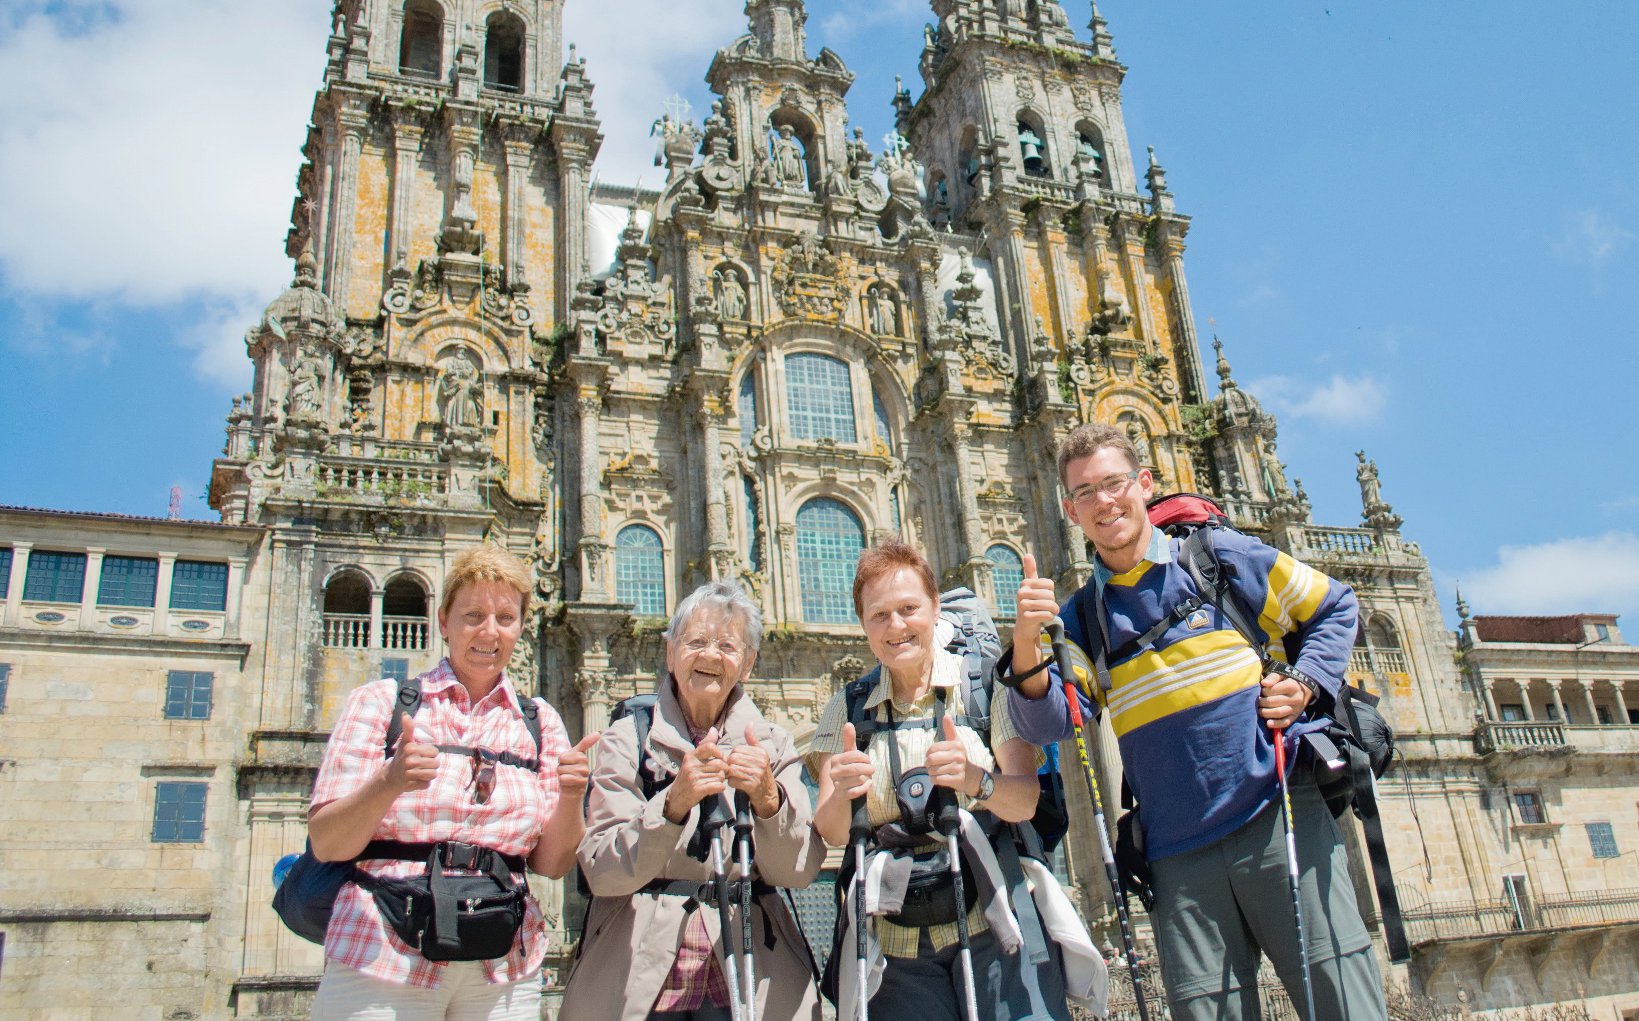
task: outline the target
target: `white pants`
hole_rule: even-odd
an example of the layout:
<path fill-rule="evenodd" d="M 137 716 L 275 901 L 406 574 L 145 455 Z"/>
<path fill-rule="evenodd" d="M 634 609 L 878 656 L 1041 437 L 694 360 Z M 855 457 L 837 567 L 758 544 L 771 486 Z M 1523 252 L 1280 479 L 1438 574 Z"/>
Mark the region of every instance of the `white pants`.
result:
<path fill-rule="evenodd" d="M 481 962 L 450 962 L 445 968 L 441 984 L 432 990 L 382 981 L 346 966 L 328 960 L 312 1006 L 312 1021 L 538 1021 L 541 1013 L 541 984 L 539 972 L 513 983 L 488 983 Z"/>

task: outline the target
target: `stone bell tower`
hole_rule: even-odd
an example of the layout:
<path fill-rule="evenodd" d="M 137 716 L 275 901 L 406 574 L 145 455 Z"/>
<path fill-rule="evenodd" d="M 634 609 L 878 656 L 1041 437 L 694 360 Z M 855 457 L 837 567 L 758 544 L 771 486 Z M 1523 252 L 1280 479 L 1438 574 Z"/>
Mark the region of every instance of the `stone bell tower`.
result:
<path fill-rule="evenodd" d="M 306 798 L 328 733 L 349 691 L 374 677 L 418 674 L 442 655 L 436 620 L 443 577 L 457 552 L 485 540 L 522 555 L 535 573 L 537 599 L 509 669 L 520 691 L 535 692 L 542 625 L 558 603 L 560 429 L 548 374 L 557 322 L 585 262 L 586 181 L 601 139 L 582 62 L 562 59 L 561 3 L 542 0 L 338 0 L 333 11 L 324 81 L 315 99 L 285 250 L 297 263 L 292 284 L 245 335 L 255 382 L 229 413 L 227 443 L 213 470 L 209 499 L 227 521 L 267 526 L 270 615 L 258 716 L 238 778 L 249 809 L 249 874 L 262 877 L 279 855 L 301 847 Z M 317 970 L 315 952 L 260 909 L 246 918 L 244 984 Z"/>
<path fill-rule="evenodd" d="M 1025 4 L 987 0 L 935 0 L 919 65 L 925 89 L 915 103 L 903 89 L 897 99 L 900 128 L 925 166 L 929 217 L 936 225 L 977 235 L 981 255 L 993 263 L 1002 328 L 1030 382 L 1027 401 L 1041 447 L 1049 449 L 1077 421 L 1106 421 L 1125 427 L 1164 488 L 1209 488 L 1217 474 L 1204 423 L 1211 415 L 1181 258 L 1189 219 L 1177 213 L 1161 167 L 1152 157 L 1140 178 L 1128 144 L 1119 95 L 1126 70 L 1116 59 L 1109 33 L 1095 6 L 1090 42 L 1078 40 L 1056 0 Z M 1078 538 L 1068 531 L 1056 573 L 1086 561 Z"/>

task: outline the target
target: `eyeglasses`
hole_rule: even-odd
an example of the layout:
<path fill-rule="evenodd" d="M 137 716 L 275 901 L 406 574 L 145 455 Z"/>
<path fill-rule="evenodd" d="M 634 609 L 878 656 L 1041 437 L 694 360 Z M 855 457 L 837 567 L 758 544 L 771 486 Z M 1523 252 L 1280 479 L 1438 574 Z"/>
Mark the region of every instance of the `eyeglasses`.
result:
<path fill-rule="evenodd" d="M 1069 498 L 1072 503 L 1079 506 L 1090 505 L 1100 495 L 1116 498 L 1139 476 L 1141 469 L 1135 469 L 1125 473 L 1110 476 L 1098 482 L 1083 484 L 1070 491 Z"/>
<path fill-rule="evenodd" d="M 729 637 L 714 638 L 703 634 L 696 634 L 684 640 L 683 645 L 684 649 L 691 653 L 697 654 L 705 652 L 709 648 L 714 646 L 720 654 L 726 658 L 737 659 L 743 650 L 743 646 L 734 639 Z"/>

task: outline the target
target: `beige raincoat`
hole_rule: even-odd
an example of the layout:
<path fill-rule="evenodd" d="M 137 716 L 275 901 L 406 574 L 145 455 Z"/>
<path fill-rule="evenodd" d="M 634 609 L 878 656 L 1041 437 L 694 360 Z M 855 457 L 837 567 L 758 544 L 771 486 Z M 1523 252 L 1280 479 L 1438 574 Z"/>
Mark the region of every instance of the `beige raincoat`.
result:
<path fill-rule="evenodd" d="M 684 896 L 638 892 L 652 880 L 706 881 L 711 877 L 710 860 L 699 862 L 686 851 L 701 811 L 697 805 L 679 826 L 663 816 L 664 787 L 648 802 L 643 799 L 633 721 L 629 716 L 608 727 L 596 748 L 596 764 L 591 777 L 586 830 L 577 855 L 594 898 L 575 962 L 570 972 L 560 1017 L 570 1021 L 639 1021 L 647 1016 L 675 962 L 688 918 Z M 774 886 L 800 888 L 811 883 L 821 866 L 826 850 L 811 826 L 812 810 L 794 743 L 785 731 L 767 722 L 741 688 L 731 694 L 720 742 L 725 751 L 744 743 L 745 726 L 751 722 L 784 794 L 782 806 L 770 819 L 753 818 L 753 875 Z M 753 911 L 757 1014 L 760 1021 L 820 1021 L 820 1002 L 805 942 L 782 897 L 770 893 L 758 899 Z M 683 756 L 693 751 L 683 711 L 669 678 L 662 682 L 648 738 L 648 758 L 673 777 Z M 718 914 L 714 906 L 700 905 L 709 935 L 721 946 Z M 740 944 L 738 907 L 736 903 L 729 946 L 738 953 Z M 726 847 L 732 860 L 732 829 Z"/>

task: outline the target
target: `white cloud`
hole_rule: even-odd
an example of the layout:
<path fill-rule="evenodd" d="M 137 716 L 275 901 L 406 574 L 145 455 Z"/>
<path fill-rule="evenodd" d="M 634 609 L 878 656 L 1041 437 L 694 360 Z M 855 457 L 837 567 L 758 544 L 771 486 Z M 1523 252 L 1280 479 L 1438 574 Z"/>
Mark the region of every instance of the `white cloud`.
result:
<path fill-rule="evenodd" d="M 1565 538 L 1534 545 L 1500 547 L 1495 565 L 1461 575 L 1461 590 L 1477 612 L 1509 614 L 1563 614 L 1581 612 L 1618 612 L 1639 605 L 1639 534 L 1615 530 L 1598 537 Z"/>
<path fill-rule="evenodd" d="M 1333 374 L 1329 381 L 1320 384 L 1290 376 L 1276 375 L 1251 381 L 1243 388 L 1266 403 L 1279 416 L 1291 419 L 1310 419 L 1333 425 L 1359 425 L 1380 420 L 1387 398 L 1385 388 L 1376 377 Z"/>
<path fill-rule="evenodd" d="M 142 305 L 166 303 L 203 292 L 272 295 L 290 271 L 282 246 L 311 96 L 319 83 L 330 4 L 324 0 L 249 4 L 233 0 L 117 0 L 107 3 L 15 9 L 0 41 L 0 65 L 9 71 L 0 101 L 0 270 L 13 291 L 63 297 L 97 296 Z"/>
<path fill-rule="evenodd" d="M 1549 244 L 1551 253 L 1562 260 L 1597 267 L 1639 238 L 1639 233 L 1611 220 L 1607 214 L 1597 209 L 1584 209 L 1569 215 L 1564 223 L 1560 235 Z"/>
<path fill-rule="evenodd" d="M 249 389 L 253 367 L 246 354 L 244 339 L 246 330 L 258 322 L 266 303 L 256 296 L 240 300 L 222 300 L 202 303 L 191 327 L 176 338 L 180 344 L 194 353 L 194 370 L 202 378 L 231 388 L 236 392 Z"/>
<path fill-rule="evenodd" d="M 869 31 L 891 23 L 911 23 L 932 21 L 931 13 L 925 0 L 839 0 L 830 6 L 834 8 L 820 21 L 820 30 L 832 43 L 854 39 Z"/>
<path fill-rule="evenodd" d="M 709 99 L 705 89 L 698 85 L 715 52 L 748 30 L 741 3 L 679 4 L 671 0 L 622 0 L 617 4 L 578 1 L 564 5 L 566 43 L 577 44 L 577 55 L 587 59 L 587 76 L 594 86 L 593 101 L 605 137 L 594 171 L 604 180 L 659 186 L 665 175 L 653 165 L 656 140 L 648 137 L 649 127 L 664 111 L 664 103 L 672 94 L 681 92 L 695 104 L 690 116 L 698 124 L 708 111 L 700 107 Z"/>

